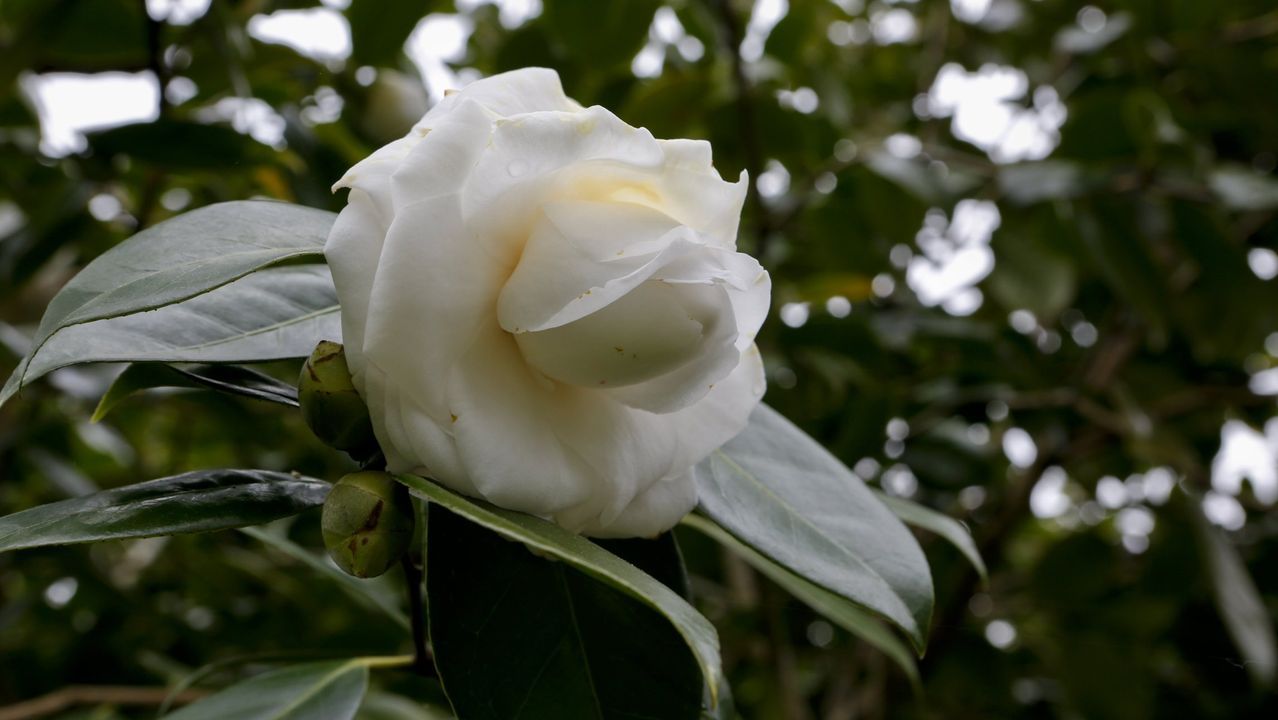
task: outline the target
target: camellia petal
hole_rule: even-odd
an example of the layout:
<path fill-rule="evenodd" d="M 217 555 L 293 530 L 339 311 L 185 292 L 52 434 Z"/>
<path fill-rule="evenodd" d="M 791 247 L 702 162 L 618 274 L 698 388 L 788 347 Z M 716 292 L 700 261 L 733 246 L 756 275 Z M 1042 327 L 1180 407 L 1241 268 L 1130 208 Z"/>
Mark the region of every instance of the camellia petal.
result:
<path fill-rule="evenodd" d="M 725 182 L 714 169 L 709 144 L 692 140 L 658 140 L 600 107 L 583 108 L 565 96 L 553 70 L 530 69 L 494 76 L 449 94 L 406 135 L 357 165 L 338 183 L 352 192 L 326 248 L 340 299 L 352 377 L 369 409 L 390 470 L 428 474 L 457 491 L 554 520 L 570 530 L 603 537 L 653 536 L 669 528 L 697 502 L 691 467 L 742 429 L 764 390 L 762 363 L 752 342 L 768 310 L 770 283 L 759 263 L 734 249 L 746 181 Z"/>

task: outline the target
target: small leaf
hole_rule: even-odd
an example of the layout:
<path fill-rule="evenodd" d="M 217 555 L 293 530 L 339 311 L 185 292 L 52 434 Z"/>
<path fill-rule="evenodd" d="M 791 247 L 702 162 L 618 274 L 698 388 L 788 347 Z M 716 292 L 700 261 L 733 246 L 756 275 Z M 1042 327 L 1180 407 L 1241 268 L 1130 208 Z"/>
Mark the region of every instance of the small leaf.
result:
<path fill-rule="evenodd" d="M 1271 175 L 1261 174 L 1243 166 L 1227 165 L 1216 169 L 1211 173 L 1208 182 L 1211 189 L 1225 205 L 1233 209 L 1247 211 L 1260 211 L 1278 208 L 1278 180 Z"/>
<path fill-rule="evenodd" d="M 883 652 L 904 671 L 917 692 L 921 689 L 917 666 L 911 649 L 884 627 L 879 620 L 853 603 L 799 576 L 758 552 L 706 518 L 693 514 L 684 518 L 682 524 L 707 536 L 733 551 L 749 564 L 799 600 L 834 623 Z"/>
<path fill-rule="evenodd" d="M 101 399 L 92 417 L 92 422 L 98 422 L 120 402 L 134 393 L 149 389 L 164 387 L 211 389 L 231 394 L 297 407 L 297 388 L 271 377 L 245 367 L 226 365 L 199 365 L 191 367 L 176 367 L 161 363 L 134 363 L 118 376 Z"/>
<path fill-rule="evenodd" d="M 426 568 L 430 631 L 435 661 L 445 692 L 459 717 L 475 720 L 499 720 L 653 718 L 693 720 L 699 716 L 704 688 L 697 661 L 677 631 L 660 613 L 609 584 L 573 569 L 570 565 L 533 554 L 525 545 L 513 542 L 434 503 L 429 509 Z M 682 566 L 671 535 L 659 539 L 609 542 L 607 546 L 641 569 L 674 576 L 668 579 L 682 584 Z"/>
<path fill-rule="evenodd" d="M 1133 25 L 1132 15 L 1119 11 L 1106 18 L 1104 25 L 1098 30 L 1086 29 L 1077 25 L 1065 27 L 1057 33 L 1053 41 L 1054 48 L 1060 52 L 1078 55 L 1084 55 L 1097 52 L 1123 36 Z"/>
<path fill-rule="evenodd" d="M 348 660 L 307 663 L 269 671 L 223 690 L 166 716 L 168 720 L 341 720 L 354 718 L 368 686 L 369 666 L 402 664 L 402 660 L 395 658 L 357 658 Z"/>
<path fill-rule="evenodd" d="M 16 371 L 0 398 L 0 404 L 28 379 L 30 366 L 53 336 L 75 325 L 164 307 L 226 285 L 258 269 L 301 258 L 321 259 L 323 246 L 335 217 L 334 213 L 278 202 L 246 201 L 217 204 L 189 212 L 142 231 L 93 260 L 54 297 L 44 315 L 35 336 L 32 354 Z"/>
<path fill-rule="evenodd" d="M 987 570 L 971 534 L 963 524 L 953 518 L 917 503 L 888 495 L 878 491 L 873 491 L 880 501 L 899 518 L 907 524 L 927 530 L 940 536 L 958 549 L 977 571 L 984 582 L 988 580 Z"/>
<path fill-rule="evenodd" d="M 1025 162 L 1000 166 L 997 177 L 999 189 L 1003 196 L 1014 204 L 1025 205 L 1048 200 L 1068 199 L 1082 194 L 1097 182 L 1087 176 L 1079 164 L 1056 160 Z"/>
<path fill-rule="evenodd" d="M 1274 625 L 1261 594 L 1237 550 L 1220 531 L 1199 514 L 1195 515 L 1195 523 L 1203 550 L 1216 604 L 1228 633 L 1243 657 L 1245 668 L 1258 687 L 1271 687 L 1278 677 L 1278 643 L 1275 639 Z"/>
<path fill-rule="evenodd" d="M 210 531 L 256 525 L 297 514 L 322 503 L 331 486 L 322 481 L 269 470 L 199 470 L 31 508 L 0 518 L 0 552 L 54 545 Z"/>
<path fill-rule="evenodd" d="M 67 365 L 95 362 L 247 362 L 306 357 L 320 339 L 340 339 L 339 308 L 329 272 L 325 266 L 305 265 L 261 270 L 215 290 L 160 309 L 85 323 L 62 329 L 23 364 L 28 382 Z M 0 405 L 18 391 L 19 372 L 14 373 L 0 393 Z"/>
<path fill-rule="evenodd" d="M 118 154 L 125 155 L 142 162 L 173 170 L 242 170 L 247 167 L 272 161 L 276 153 L 273 149 L 227 126 L 168 118 L 161 118 L 151 122 L 128 124 L 88 134 L 87 139 L 96 156 L 108 158 Z"/>
<path fill-rule="evenodd" d="M 876 499 L 863 482 L 825 449 L 769 406 L 761 405 L 753 412 L 747 429 L 696 467 L 700 508 L 716 522 L 766 556 L 799 575 L 881 615 L 905 631 L 919 651 L 923 649 L 934 601 L 929 567 L 915 539 L 900 521 Z"/>
<path fill-rule="evenodd" d="M 714 627 L 684 599 L 654 578 L 581 536 L 571 533 L 550 522 L 526 514 L 500 509 L 482 501 L 469 499 L 418 476 L 400 474 L 397 478 L 411 489 L 414 493 L 502 536 L 525 544 L 539 552 L 556 558 L 632 597 L 662 614 L 675 628 L 696 657 L 706 684 L 711 688 L 711 707 L 717 703 L 717 690 L 721 677 L 718 637 Z"/>

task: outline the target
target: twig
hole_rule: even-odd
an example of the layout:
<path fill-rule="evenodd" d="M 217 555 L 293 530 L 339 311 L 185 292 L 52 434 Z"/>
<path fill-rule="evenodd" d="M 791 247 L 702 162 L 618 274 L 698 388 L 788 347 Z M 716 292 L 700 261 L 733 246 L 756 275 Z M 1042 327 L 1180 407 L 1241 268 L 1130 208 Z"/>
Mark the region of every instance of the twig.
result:
<path fill-rule="evenodd" d="M 424 677 L 434 677 L 436 673 L 431 654 L 427 648 L 425 627 L 423 615 L 423 595 L 422 591 L 423 573 L 407 554 L 401 560 L 408 596 L 410 618 L 414 649 L 413 671 Z"/>
<path fill-rule="evenodd" d="M 30 720 L 51 715 L 78 705 L 106 705 L 157 706 L 164 702 L 169 695 L 167 688 L 91 685 L 70 685 L 34 699 L 0 708 L 0 720 Z M 209 693 L 204 690 L 190 689 L 176 695 L 173 702 L 177 704 L 188 704 L 204 697 Z"/>
<path fill-rule="evenodd" d="M 741 25 L 730 0 L 715 0 L 715 6 L 731 63 L 737 111 L 738 131 L 744 156 L 745 168 L 748 174 L 747 200 L 755 220 L 755 255 L 761 258 L 765 256 L 772 231 L 769 215 L 758 190 L 758 179 L 762 171 L 762 155 L 752 99 L 752 88 L 745 69 L 745 63 L 739 51 L 743 38 Z"/>
<path fill-rule="evenodd" d="M 160 117 L 167 115 L 170 106 L 166 94 L 166 89 L 169 78 L 169 74 L 163 59 L 162 34 L 164 22 L 153 17 L 148 11 L 145 0 L 139 0 L 142 7 L 142 13 L 146 23 L 146 36 L 148 56 L 147 63 L 147 68 L 155 75 L 159 90 L 158 96 Z"/>

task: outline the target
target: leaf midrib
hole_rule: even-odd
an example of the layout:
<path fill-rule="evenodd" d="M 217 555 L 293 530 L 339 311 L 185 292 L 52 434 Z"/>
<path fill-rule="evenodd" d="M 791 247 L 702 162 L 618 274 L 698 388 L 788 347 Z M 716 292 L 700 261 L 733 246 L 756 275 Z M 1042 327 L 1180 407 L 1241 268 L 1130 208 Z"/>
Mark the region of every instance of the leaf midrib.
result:
<path fill-rule="evenodd" d="M 252 274 L 283 262 L 311 255 L 324 256 L 320 248 L 273 256 L 272 260 L 250 268 L 221 282 L 194 293 L 163 302 L 144 304 L 133 309 L 115 314 L 104 314 L 96 316 L 91 312 L 83 312 L 85 308 L 105 302 L 102 298 L 110 296 L 147 279 L 153 278 L 165 270 L 157 270 L 104 293 L 99 294 L 65 314 L 53 323 L 53 327 L 41 334 L 21 366 L 17 389 L 21 389 L 25 384 L 31 362 L 52 338 L 65 329 L 90 322 L 128 316 L 177 304 L 214 291 Z M 208 262 L 207 258 L 200 261 L 190 261 L 172 267 L 177 268 L 191 268 Z M 232 253 L 223 257 L 229 257 L 264 254 L 265 249 L 249 252 Z"/>
<path fill-rule="evenodd" d="M 271 715 L 269 720 L 286 720 L 291 712 L 315 696 L 336 677 L 345 673 L 353 667 L 363 664 L 362 660 L 352 660 L 344 663 L 312 684 L 310 688 L 303 694 L 297 697 L 287 705 L 280 709 L 278 714 Z"/>
<path fill-rule="evenodd" d="M 277 330 L 340 311 L 340 305 L 335 304 L 267 326 L 238 334 L 230 335 L 220 339 L 194 345 L 169 345 L 168 347 L 175 350 L 196 351 L 212 348 Z M 131 357 L 102 362 L 149 362 L 158 360 L 146 354 L 141 354 Z M 84 361 L 73 360 L 66 362 L 60 362 L 41 371 L 41 375 L 72 365 L 79 364 Z M 30 359 L 35 358 L 33 353 L 23 365 L 23 379 L 19 382 L 18 391 L 24 386 Z M 101 318 L 97 321 L 112 320 L 131 316 L 137 313 L 129 313 L 110 318 Z M 50 339 L 62 331 L 73 326 L 66 326 L 51 335 Z"/>

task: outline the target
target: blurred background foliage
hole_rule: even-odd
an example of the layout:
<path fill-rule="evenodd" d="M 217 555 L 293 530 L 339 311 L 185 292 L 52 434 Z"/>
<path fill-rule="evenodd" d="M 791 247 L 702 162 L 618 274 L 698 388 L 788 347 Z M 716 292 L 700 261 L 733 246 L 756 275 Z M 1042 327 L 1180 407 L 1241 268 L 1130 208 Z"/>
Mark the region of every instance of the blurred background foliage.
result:
<path fill-rule="evenodd" d="M 918 694 L 898 668 L 693 532 L 683 538 L 699 605 L 719 627 L 738 709 L 745 718 L 1275 718 L 1273 614 L 1278 608 L 1278 281 L 1278 12 L 1268 0 L 1097 0 L 1093 6 L 1059 0 L 456 0 L 0 0 L 0 371 L 14 367 L 50 295 L 86 262 L 140 228 L 202 204 L 261 195 L 337 210 L 345 200 L 328 189 L 347 167 L 401 133 L 446 89 L 486 74 L 533 64 L 559 69 L 568 93 L 666 137 L 708 138 L 725 177 L 747 170 L 754 180 L 739 241 L 773 272 L 775 309 L 760 340 L 769 366 L 768 401 L 820 439 L 866 480 L 960 518 L 970 526 L 992 571 L 985 585 L 949 546 L 924 536 L 939 600 Z M 363 608 L 289 552 L 234 532 L 6 554 L 0 557 L 0 706 L 78 684 L 171 687 L 209 662 L 199 686 L 215 687 L 276 659 L 404 651 L 404 630 Z M 312 439 L 293 412 L 202 392 L 155 393 L 130 399 L 99 425 L 88 417 L 118 367 L 62 369 L 0 411 L 0 513 L 184 470 L 222 465 L 281 469 L 334 478 L 348 466 Z M 363 711 L 365 718 L 430 717 L 439 690 L 388 675 Z M 156 708 L 88 704 L 60 717 L 152 717 Z M 314 552 L 319 546 L 316 512 L 275 530 Z"/>

